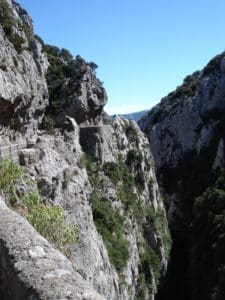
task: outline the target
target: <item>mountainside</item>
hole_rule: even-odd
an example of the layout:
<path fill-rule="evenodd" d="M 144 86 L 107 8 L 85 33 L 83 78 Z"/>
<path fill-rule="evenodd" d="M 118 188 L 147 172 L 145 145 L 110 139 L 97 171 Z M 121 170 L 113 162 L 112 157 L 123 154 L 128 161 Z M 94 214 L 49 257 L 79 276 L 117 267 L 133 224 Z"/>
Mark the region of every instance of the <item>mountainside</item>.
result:
<path fill-rule="evenodd" d="M 225 300 L 224 256 L 225 250 L 225 153 L 224 149 L 225 127 L 225 52 L 212 59 L 204 69 L 186 77 L 182 85 L 166 97 L 140 120 L 139 127 L 136 122 L 118 116 L 109 124 L 104 108 L 107 101 L 107 94 L 102 83 L 96 76 L 97 65 L 93 62 L 88 62 L 78 55 L 74 58 L 68 50 L 45 44 L 34 32 L 31 18 L 25 10 L 13 0 L 0 0 L 0 210 L 0 299 L 6 300 L 11 299 L 93 299 L 125 300 L 129 299 L 186 300 L 208 299 Z"/>
<path fill-rule="evenodd" d="M 149 137 L 155 162 L 158 181 L 167 207 L 168 218 L 172 236 L 173 244 L 167 278 L 158 295 L 158 299 L 224 299 L 225 291 L 225 283 L 223 270 L 225 261 L 223 254 L 225 250 L 224 245 L 224 170 L 224 144 L 225 130 L 224 126 L 225 100 L 225 54 L 222 53 L 211 60 L 203 70 L 186 77 L 183 84 L 165 98 L 148 113 L 140 122 L 140 126 Z"/>
<path fill-rule="evenodd" d="M 166 274 L 171 243 L 165 212 L 155 175 L 154 164 L 148 140 L 140 130 L 136 123 L 117 116 L 111 125 L 103 125 L 103 108 L 107 101 L 106 91 L 95 75 L 96 63 L 87 62 L 79 56 L 75 58 L 66 50 L 44 44 L 40 37 L 34 35 L 32 21 L 27 12 L 12 0 L 0 0 L 0 38 L 1 42 L 0 57 L 0 139 L 1 155 L 0 172 L 1 211 L 0 226 L 0 298 L 4 300 L 13 299 L 154 299 L 160 279 Z M 20 166 L 12 162 L 12 158 L 20 161 Z"/>

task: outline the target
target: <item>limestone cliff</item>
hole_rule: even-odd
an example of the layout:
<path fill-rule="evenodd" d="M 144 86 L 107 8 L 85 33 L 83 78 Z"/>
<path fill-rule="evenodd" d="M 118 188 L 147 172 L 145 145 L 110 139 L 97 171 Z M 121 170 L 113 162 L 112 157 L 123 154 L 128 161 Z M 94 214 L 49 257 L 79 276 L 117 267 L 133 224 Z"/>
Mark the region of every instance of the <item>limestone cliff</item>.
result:
<path fill-rule="evenodd" d="M 185 78 L 183 84 L 167 96 L 140 121 L 141 128 L 148 134 L 151 144 L 156 166 L 158 180 L 165 200 L 173 241 L 172 255 L 168 273 L 168 279 L 159 295 L 159 299 L 220 299 L 224 297 L 224 278 L 220 270 L 225 262 L 219 250 L 224 251 L 222 244 L 224 240 L 220 234 L 223 230 L 223 200 L 224 186 L 218 183 L 223 181 L 224 157 L 224 145 L 225 79 L 225 54 L 222 53 L 211 60 L 203 70 Z"/>
<path fill-rule="evenodd" d="M 198 154 L 204 148 L 209 146 L 215 136 L 214 132 L 220 127 L 225 109 L 224 99 L 225 97 L 225 55 L 222 53 L 211 60 L 207 66 L 201 71 L 196 72 L 184 79 L 184 83 L 173 92 L 166 97 L 157 105 L 139 122 L 140 126 L 145 132 L 149 134 L 150 140 L 154 141 L 152 144 L 152 149 L 154 156 L 157 169 L 166 164 L 171 164 L 175 165 L 184 154 L 191 150 L 195 150 Z M 221 149 L 223 143 L 217 138 L 215 148 Z M 217 161 L 215 164 L 223 165 Z M 213 157 L 216 159 L 215 152 Z"/>
<path fill-rule="evenodd" d="M 95 73 L 96 64 L 86 62 L 79 55 L 74 59 L 67 50 L 45 45 L 42 40 L 33 33 L 32 21 L 26 11 L 13 1 L 0 0 L 0 38 L 1 42 L 0 59 L 0 143 L 1 147 L 22 142 L 25 148 L 19 151 L 21 169 L 6 161 L 0 165 L 2 199 L 13 209 L 29 220 L 37 230 L 51 242 L 52 246 L 37 233 L 24 219 L 1 204 L 0 212 L 6 216 L 0 219 L 0 250 L 3 256 L 1 274 L 0 293 L 1 299 L 32 299 L 86 299 L 154 299 L 159 281 L 166 271 L 170 247 L 170 240 L 165 213 L 155 176 L 153 161 L 148 140 L 135 123 L 118 117 L 111 124 L 103 125 L 102 111 L 107 99 L 106 93 Z M 11 279 L 16 288 L 13 294 L 9 289 Z M 56 251 L 53 247 L 58 247 L 68 258 Z M 16 228 L 16 237 L 10 232 Z M 77 238 L 73 235 L 75 227 Z M 41 281 L 35 282 L 39 275 Z"/>
<path fill-rule="evenodd" d="M 47 55 L 42 51 L 42 47 L 40 43 L 33 33 L 32 22 L 30 18 L 25 11 L 20 6 L 9 0 L 0 2 L 0 8 L 1 12 L 0 21 L 0 39 L 1 44 L 0 55 L 0 78 L 1 82 L 0 89 L 0 97 L 1 101 L 0 110 L 1 134 L 1 143 L 7 143 L 7 138 L 12 141 L 20 138 L 24 135 L 31 137 L 36 134 L 37 127 L 42 119 L 48 100 L 48 91 L 45 76 L 48 65 Z"/>

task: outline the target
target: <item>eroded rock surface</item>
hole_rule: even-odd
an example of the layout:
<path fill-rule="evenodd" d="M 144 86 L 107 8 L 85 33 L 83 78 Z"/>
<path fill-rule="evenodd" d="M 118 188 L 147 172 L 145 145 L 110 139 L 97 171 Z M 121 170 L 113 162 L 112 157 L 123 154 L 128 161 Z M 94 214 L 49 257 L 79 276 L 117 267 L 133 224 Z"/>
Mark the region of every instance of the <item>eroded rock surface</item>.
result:
<path fill-rule="evenodd" d="M 79 56 L 74 59 L 67 50 L 45 45 L 42 40 L 34 35 L 32 21 L 26 11 L 13 1 L 1 0 L 0 7 L 4 12 L 0 17 L 0 45 L 0 146 L 22 142 L 27 145 L 19 153 L 24 179 L 17 183 L 13 201 L 6 201 L 25 217 L 28 217 L 26 205 L 21 199 L 30 189 L 39 194 L 38 202 L 48 207 L 60 206 L 68 224 L 77 226 L 78 240 L 69 245 L 70 253 L 68 260 L 39 236 L 23 218 L 1 204 L 0 209 L 5 217 L 0 219 L 5 225 L 0 226 L 0 242 L 3 248 L 2 265 L 5 263 L 10 267 L 4 268 L 3 280 L 0 285 L 2 299 L 30 299 L 103 299 L 154 299 L 160 277 L 166 271 L 170 247 L 170 239 L 165 212 L 156 180 L 153 161 L 148 140 L 135 123 L 116 117 L 113 123 L 106 126 L 103 122 L 103 108 L 107 101 L 107 96 L 105 90 L 95 74 L 96 64 L 87 62 Z M 15 289 L 14 293 L 10 290 L 11 278 Z M 23 244 L 20 236 L 24 236 Z M 10 23 L 10 28 L 5 25 Z"/>
<path fill-rule="evenodd" d="M 45 300 L 49 299 L 91 299 L 104 299 L 90 287 L 74 269 L 72 263 L 58 251 L 53 248 L 44 238 L 39 235 L 27 221 L 18 214 L 8 208 L 5 204 L 2 198 L 0 200 L 0 211 L 1 217 L 0 224 L 0 243 L 1 263 L 0 274 L 1 278 L 0 293 L 1 299 L 41 299 Z"/>

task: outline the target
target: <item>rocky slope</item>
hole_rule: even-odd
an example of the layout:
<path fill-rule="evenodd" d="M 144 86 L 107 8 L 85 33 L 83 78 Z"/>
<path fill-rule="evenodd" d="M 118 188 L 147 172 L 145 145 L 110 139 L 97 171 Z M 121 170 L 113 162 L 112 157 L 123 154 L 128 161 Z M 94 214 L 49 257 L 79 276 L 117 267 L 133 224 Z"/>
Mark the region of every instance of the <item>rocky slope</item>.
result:
<path fill-rule="evenodd" d="M 222 53 L 211 60 L 203 70 L 185 78 L 183 84 L 165 98 L 149 112 L 147 116 L 140 121 L 140 127 L 148 134 L 151 144 L 156 166 L 158 180 L 165 199 L 173 241 L 172 255 L 168 273 L 168 277 L 164 287 L 159 295 L 159 299 L 212 299 L 224 299 L 224 276 L 222 272 L 224 261 L 220 251 L 224 251 L 223 222 L 224 209 L 223 198 L 224 188 L 223 184 L 224 152 L 224 140 L 225 84 L 225 54 Z"/>
<path fill-rule="evenodd" d="M 9 276 L 1 275 L 0 292 L 2 299 L 7 299 L 9 283 L 12 274 L 15 285 L 21 286 L 22 299 L 27 299 L 27 291 L 35 290 L 36 299 L 45 299 L 49 298 L 48 285 L 34 285 L 32 278 L 34 269 L 43 278 L 52 272 L 64 282 L 69 274 L 68 289 L 71 282 L 80 287 L 67 294 L 67 299 L 93 299 L 93 297 L 108 299 L 154 299 L 160 277 L 165 274 L 170 248 L 170 239 L 165 212 L 154 173 L 154 164 L 147 139 L 135 123 L 117 117 L 111 125 L 103 125 L 103 108 L 107 100 L 106 92 L 95 74 L 96 64 L 85 62 L 79 55 L 74 59 L 67 50 L 45 45 L 42 40 L 33 33 L 32 21 L 26 11 L 13 1 L 0 0 L 0 37 L 1 41 L 0 62 L 0 143 L 1 147 L 22 141 L 27 143 L 27 148 L 20 151 L 21 170 L 7 162 L 0 166 L 1 179 L 0 180 L 1 192 L 7 204 L 30 221 L 35 228 L 55 246 L 68 256 L 70 263 L 65 258 L 61 258 L 67 265 L 67 270 L 59 273 L 57 265 L 54 260 L 60 265 L 60 256 L 47 257 L 50 268 L 39 268 L 41 262 L 29 263 L 29 256 L 24 256 L 26 261 L 21 271 L 17 267 L 24 255 L 19 251 L 29 251 L 21 244 L 23 240 L 23 231 L 17 230 L 17 256 L 13 251 L 13 242 L 9 241 L 3 231 L 0 237 L 2 253 L 13 252 L 7 259 L 7 263 L 13 268 Z M 43 247 L 38 234 L 25 225 L 28 234 L 32 232 L 32 247 L 39 250 Z M 56 250 L 46 245 L 47 254 Z M 7 229 L 13 228 L 9 216 Z M 52 282 L 53 293 L 60 294 Z M 77 239 L 75 238 L 73 228 L 76 228 Z M 13 300 L 19 295 L 11 295 Z"/>

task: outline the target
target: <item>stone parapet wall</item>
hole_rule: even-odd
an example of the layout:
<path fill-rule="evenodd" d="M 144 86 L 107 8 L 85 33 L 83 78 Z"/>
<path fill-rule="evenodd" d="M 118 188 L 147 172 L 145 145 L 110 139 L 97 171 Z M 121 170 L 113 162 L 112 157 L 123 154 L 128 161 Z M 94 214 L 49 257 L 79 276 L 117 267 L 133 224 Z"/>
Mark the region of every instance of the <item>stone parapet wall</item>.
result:
<path fill-rule="evenodd" d="M 44 238 L 40 236 L 28 222 L 21 216 L 7 207 L 1 197 L 0 200 L 0 291 L 0 300 L 21 300 L 25 299 L 34 300 L 39 299 L 48 300 L 59 299 L 63 300 L 68 299 L 102 300 L 103 298 L 88 285 L 84 280 L 74 269 L 70 261 L 63 255 L 49 244 Z"/>

